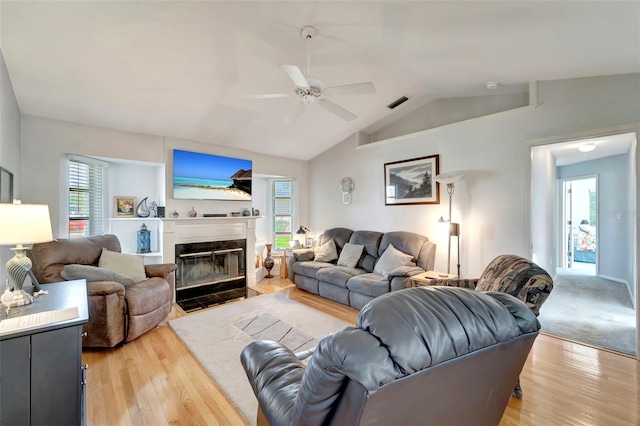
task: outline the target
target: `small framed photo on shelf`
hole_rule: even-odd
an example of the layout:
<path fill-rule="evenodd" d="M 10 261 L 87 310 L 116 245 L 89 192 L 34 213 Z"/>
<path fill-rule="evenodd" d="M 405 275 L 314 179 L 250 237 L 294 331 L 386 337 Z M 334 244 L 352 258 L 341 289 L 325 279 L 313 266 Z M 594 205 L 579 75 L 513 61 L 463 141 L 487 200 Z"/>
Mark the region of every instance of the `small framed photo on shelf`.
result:
<path fill-rule="evenodd" d="M 309 248 L 313 247 L 314 241 L 315 240 L 311 237 L 307 237 L 306 240 L 306 247 Z"/>
<path fill-rule="evenodd" d="M 136 207 L 136 202 L 137 200 L 135 196 L 114 196 L 114 217 L 136 217 L 135 211 Z"/>

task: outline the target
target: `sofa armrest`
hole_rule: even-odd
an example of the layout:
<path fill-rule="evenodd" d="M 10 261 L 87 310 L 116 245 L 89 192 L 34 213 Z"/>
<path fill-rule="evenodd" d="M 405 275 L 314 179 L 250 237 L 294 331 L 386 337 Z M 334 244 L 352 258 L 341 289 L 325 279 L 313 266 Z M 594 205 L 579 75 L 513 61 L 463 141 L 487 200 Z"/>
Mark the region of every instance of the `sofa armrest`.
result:
<path fill-rule="evenodd" d="M 274 426 L 281 425 L 288 425 L 292 416 L 298 390 L 305 368 L 300 360 L 288 349 L 277 342 L 269 341 L 257 341 L 248 345 L 241 353 L 241 361 L 248 379 L 258 400 L 261 409 L 270 425 Z"/>
<path fill-rule="evenodd" d="M 87 296 L 105 296 L 121 292 L 124 297 L 125 289 L 123 284 L 113 281 L 96 281 L 92 282 L 87 282 Z"/>
<path fill-rule="evenodd" d="M 166 264 L 161 264 L 145 265 L 145 272 L 148 277 L 159 277 L 167 279 L 169 275 L 177 269 L 177 265 L 174 263 L 164 263 Z"/>
<path fill-rule="evenodd" d="M 442 285 L 446 286 L 473 289 L 475 289 L 477 285 L 479 278 L 475 278 L 473 279 L 444 279 Z"/>

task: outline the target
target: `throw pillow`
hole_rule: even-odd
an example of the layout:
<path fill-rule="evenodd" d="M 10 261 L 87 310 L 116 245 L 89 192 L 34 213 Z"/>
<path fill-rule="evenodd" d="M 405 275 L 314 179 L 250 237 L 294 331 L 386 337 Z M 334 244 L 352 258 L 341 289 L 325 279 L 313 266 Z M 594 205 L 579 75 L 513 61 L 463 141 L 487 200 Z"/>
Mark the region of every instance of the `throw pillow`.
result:
<path fill-rule="evenodd" d="M 331 239 L 320 246 L 314 248 L 315 258 L 314 256 L 314 261 L 321 262 L 331 262 L 338 259 L 337 249 L 335 243 L 333 239 Z"/>
<path fill-rule="evenodd" d="M 312 249 L 299 249 L 295 250 L 292 250 L 293 255 L 297 261 L 310 261 L 314 259 L 314 250 Z"/>
<path fill-rule="evenodd" d="M 134 279 L 130 277 L 117 272 L 102 268 L 88 265 L 74 264 L 64 266 L 60 274 L 65 280 L 85 279 L 89 282 L 100 281 L 114 281 L 122 284 L 126 287 L 135 283 Z"/>
<path fill-rule="evenodd" d="M 98 265 L 99 267 L 111 270 L 127 276 L 131 277 L 136 283 L 147 279 L 144 266 L 144 257 L 137 255 L 127 254 L 108 251 L 106 248 L 103 248 Z"/>
<path fill-rule="evenodd" d="M 394 270 L 395 268 L 409 264 L 414 257 L 397 249 L 391 244 L 389 245 L 375 265 L 373 272 L 388 278 L 390 272 Z"/>
<path fill-rule="evenodd" d="M 355 268 L 361 256 L 364 249 L 364 245 L 360 245 L 348 243 L 346 243 L 342 250 L 338 259 L 337 265 L 351 268 Z"/>

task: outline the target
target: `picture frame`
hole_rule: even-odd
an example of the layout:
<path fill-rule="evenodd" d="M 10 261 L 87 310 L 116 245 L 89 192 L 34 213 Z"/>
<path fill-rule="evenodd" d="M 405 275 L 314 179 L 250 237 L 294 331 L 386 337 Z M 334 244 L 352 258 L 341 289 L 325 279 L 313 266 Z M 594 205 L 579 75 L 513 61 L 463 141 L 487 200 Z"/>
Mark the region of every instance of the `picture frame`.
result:
<path fill-rule="evenodd" d="M 307 237 L 306 240 L 306 247 L 308 248 L 312 248 L 314 243 L 314 239 L 311 237 Z"/>
<path fill-rule="evenodd" d="M 440 204 L 439 184 L 434 178 L 439 172 L 439 155 L 428 156 L 387 163 L 384 163 L 385 205 Z"/>
<path fill-rule="evenodd" d="M 136 213 L 137 199 L 135 196 L 114 196 L 114 217 L 136 217 Z"/>
<path fill-rule="evenodd" d="M 13 203 L 13 174 L 8 170 L 0 166 L 0 203 Z"/>

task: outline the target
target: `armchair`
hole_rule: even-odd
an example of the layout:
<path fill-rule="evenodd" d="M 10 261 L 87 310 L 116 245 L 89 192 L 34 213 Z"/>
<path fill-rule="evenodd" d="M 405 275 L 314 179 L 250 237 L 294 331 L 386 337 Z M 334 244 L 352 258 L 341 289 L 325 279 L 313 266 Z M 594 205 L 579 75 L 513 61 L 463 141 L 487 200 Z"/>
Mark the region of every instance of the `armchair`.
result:
<path fill-rule="evenodd" d="M 521 301 L 507 294 L 495 292 L 481 293 L 459 288 L 439 287 L 420 287 L 391 292 L 373 299 L 360 311 L 356 327 L 348 327 L 321 340 L 306 367 L 291 351 L 276 342 L 262 341 L 251 343 L 242 352 L 241 361 L 259 403 L 258 424 L 285 425 L 393 424 L 412 425 L 495 425 L 499 423 L 508 402 L 510 394 L 536 337 L 540 326 L 535 316 Z"/>
<path fill-rule="evenodd" d="M 146 280 L 127 286 L 115 281 L 100 281 L 87 279 L 87 290 L 89 306 L 89 322 L 82 327 L 87 334 L 83 342 L 84 347 L 112 347 L 120 343 L 129 342 L 157 326 L 170 313 L 175 287 L 175 264 L 160 264 L 158 265 L 145 265 Z M 70 264 L 97 266 L 104 247 L 111 252 L 121 252 L 119 239 L 114 235 L 102 235 L 88 238 L 81 237 L 69 239 L 60 239 L 45 243 L 34 244 L 28 254 L 33 264 L 32 269 L 38 281 L 46 288 L 46 283 L 65 281 L 61 274 L 65 266 Z"/>
<path fill-rule="evenodd" d="M 479 278 L 473 279 L 460 279 L 444 280 L 443 284 L 447 286 L 468 288 L 483 292 L 488 291 L 494 291 L 503 292 L 516 297 L 525 303 L 537 317 L 542 305 L 548 297 L 553 287 L 553 280 L 547 272 L 531 261 L 515 255 L 499 255 L 485 269 Z M 522 390 L 518 381 L 513 392 L 514 397 L 522 398 Z"/>

